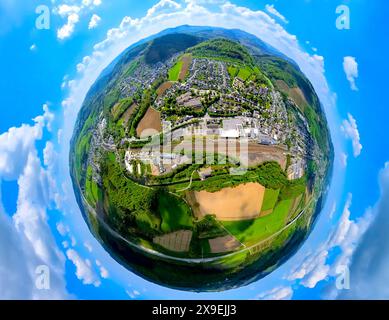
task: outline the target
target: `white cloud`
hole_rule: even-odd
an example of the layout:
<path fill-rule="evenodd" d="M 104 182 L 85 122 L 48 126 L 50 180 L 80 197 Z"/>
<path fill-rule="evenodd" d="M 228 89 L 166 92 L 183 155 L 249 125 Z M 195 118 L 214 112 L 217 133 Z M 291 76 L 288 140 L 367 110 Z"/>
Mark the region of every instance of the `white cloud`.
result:
<path fill-rule="evenodd" d="M 156 15 L 165 14 L 181 8 L 180 4 L 172 0 L 162 0 L 148 10 L 146 17 L 150 18 Z"/>
<path fill-rule="evenodd" d="M 93 269 L 92 263 L 87 259 L 83 259 L 78 253 L 78 252 L 73 249 L 68 249 L 66 253 L 67 256 L 69 260 L 71 260 L 76 268 L 76 275 L 78 279 L 82 281 L 83 284 L 88 285 L 95 285 L 93 286 L 98 287 L 102 284 L 101 283 L 100 279 L 96 273 Z"/>
<path fill-rule="evenodd" d="M 63 222 L 59 222 L 58 224 L 57 222 L 56 228 L 57 226 L 57 230 L 61 236 L 65 237 L 69 232 L 69 227 L 65 226 Z"/>
<path fill-rule="evenodd" d="M 75 25 L 79 22 L 80 18 L 78 14 L 76 13 L 71 13 L 67 18 L 67 23 L 57 31 L 57 37 L 61 40 L 63 40 L 70 37 L 73 33 L 75 29 Z"/>
<path fill-rule="evenodd" d="M 128 289 L 127 288 L 126 293 L 131 299 L 135 299 L 140 296 L 140 292 L 136 290 L 132 290 Z"/>
<path fill-rule="evenodd" d="M 348 115 L 348 119 L 344 120 L 341 126 L 341 130 L 347 139 L 351 140 L 352 142 L 353 151 L 354 157 L 358 157 L 361 153 L 363 147 L 360 141 L 360 134 L 358 128 L 357 123 L 354 117 L 349 113 Z"/>
<path fill-rule="evenodd" d="M 36 151 L 35 148 L 35 142 L 42 139 L 43 131 L 44 127 L 51 130 L 54 116 L 48 109 L 47 105 L 43 105 L 44 114 L 33 119 L 35 125 L 31 126 L 24 123 L 21 127 L 15 128 L 16 127 L 11 128 L 6 132 L 0 135 L 0 176 L 2 176 L 6 179 L 16 180 L 18 178 L 27 162 L 28 156 Z"/>
<path fill-rule="evenodd" d="M 264 293 L 260 294 L 256 297 L 256 299 L 263 300 L 290 300 L 293 296 L 293 290 L 290 286 L 286 286 L 284 287 L 277 287 Z"/>
<path fill-rule="evenodd" d="M 89 23 L 88 28 L 88 29 L 92 29 L 96 28 L 99 24 L 101 20 L 101 19 L 98 15 L 94 14 L 93 15 Z"/>
<path fill-rule="evenodd" d="M 359 91 L 356 85 L 356 79 L 357 79 L 359 75 L 358 68 L 358 64 L 355 57 L 347 56 L 345 58 L 344 56 L 343 67 L 344 71 L 348 80 L 350 84 L 350 88 L 355 91 Z"/>
<path fill-rule="evenodd" d="M 36 51 L 37 49 L 37 45 L 36 44 L 32 44 L 30 47 L 30 51 Z"/>
<path fill-rule="evenodd" d="M 281 20 L 281 21 L 285 23 L 289 23 L 287 19 L 276 9 L 274 5 L 270 5 L 268 3 L 265 7 L 266 10 L 271 14 L 275 16 Z"/>
<path fill-rule="evenodd" d="M 82 5 L 85 7 L 95 6 L 99 6 L 103 3 L 102 2 L 101 0 L 82 0 Z"/>
<path fill-rule="evenodd" d="M 340 155 L 340 161 L 343 168 L 346 168 L 347 167 L 348 159 L 348 155 L 346 153 L 342 152 Z"/>
<path fill-rule="evenodd" d="M 103 279 L 107 279 L 109 277 L 109 273 L 108 271 L 102 264 L 99 260 L 97 260 L 95 261 L 97 266 L 98 266 L 100 271 L 100 275 Z"/>
<path fill-rule="evenodd" d="M 0 185 L 2 180 L 17 181 L 19 187 L 17 199 L 17 208 L 15 213 L 10 212 L 11 218 L 5 213 L 1 201 L 2 195 L 0 191 L 0 259 L 1 263 L 0 274 L 0 299 L 61 299 L 69 297 L 64 279 L 65 267 L 65 258 L 59 250 L 53 237 L 48 222 L 48 211 L 54 198 L 53 181 L 49 171 L 44 168 L 38 155 L 36 144 L 42 138 L 44 130 L 54 117 L 47 115 L 49 109 L 45 108 L 44 115 L 35 118 L 33 126 L 25 124 L 17 128 L 11 128 L 6 132 L 0 135 Z M 50 273 L 50 290 L 38 290 L 35 285 L 36 276 L 35 271 L 37 267 L 43 265 L 49 267 Z"/>
<path fill-rule="evenodd" d="M 63 5 L 59 5 L 56 9 L 55 12 L 63 18 L 75 13 L 79 13 L 81 11 L 81 7 L 74 5 L 71 6 L 66 4 L 61 4 Z"/>
<path fill-rule="evenodd" d="M 91 253 L 93 250 L 93 248 L 89 242 L 84 242 L 84 247 Z"/>
<path fill-rule="evenodd" d="M 350 193 L 347 199 L 341 216 L 336 226 L 329 236 L 326 242 L 322 243 L 314 253 L 308 253 L 302 262 L 291 271 L 287 277 L 289 281 L 299 280 L 302 285 L 308 288 L 314 288 L 321 281 L 337 275 L 338 267 L 349 267 L 352 255 L 357 245 L 366 231 L 371 221 L 371 213 L 368 209 L 362 217 L 356 220 L 351 220 L 351 214 L 350 209 L 352 202 L 352 197 Z M 328 259 L 330 251 L 335 248 L 339 248 L 341 252 L 332 264 L 328 263 Z"/>
<path fill-rule="evenodd" d="M 380 173 L 379 178 L 381 194 L 378 202 L 370 211 L 374 219 L 354 253 L 350 269 L 350 290 L 341 292 L 339 298 L 344 299 L 389 299 L 389 275 L 388 271 L 389 259 L 389 188 L 389 161 Z"/>
<path fill-rule="evenodd" d="M 70 5 L 68 4 L 61 4 L 54 8 L 53 12 L 61 17 L 66 19 L 67 21 L 64 25 L 57 30 L 57 38 L 61 40 L 71 37 L 75 30 L 76 25 L 80 22 L 81 17 L 90 12 L 102 4 L 102 0 L 82 0 L 79 5 L 75 4 Z M 94 14 L 93 15 L 88 25 L 89 30 L 97 27 L 101 19 L 98 15 Z"/>

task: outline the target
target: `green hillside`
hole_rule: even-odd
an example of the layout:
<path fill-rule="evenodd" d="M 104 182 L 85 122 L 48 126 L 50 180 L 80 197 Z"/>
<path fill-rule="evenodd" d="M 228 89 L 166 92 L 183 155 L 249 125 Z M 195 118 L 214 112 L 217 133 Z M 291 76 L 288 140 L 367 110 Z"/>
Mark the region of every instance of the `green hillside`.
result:
<path fill-rule="evenodd" d="M 230 40 L 224 39 L 215 39 L 208 41 L 204 42 L 188 50 L 188 51 L 192 53 L 194 57 L 202 57 L 207 58 L 222 59 L 226 61 L 234 62 L 238 62 L 245 63 L 250 65 L 254 62 L 248 50 L 244 47 L 238 43 Z"/>
<path fill-rule="evenodd" d="M 145 62 L 148 64 L 153 64 L 165 61 L 177 53 L 185 50 L 196 45 L 200 42 L 200 39 L 197 37 L 185 34 L 172 34 L 163 36 L 152 41 L 147 50 L 145 54 Z"/>

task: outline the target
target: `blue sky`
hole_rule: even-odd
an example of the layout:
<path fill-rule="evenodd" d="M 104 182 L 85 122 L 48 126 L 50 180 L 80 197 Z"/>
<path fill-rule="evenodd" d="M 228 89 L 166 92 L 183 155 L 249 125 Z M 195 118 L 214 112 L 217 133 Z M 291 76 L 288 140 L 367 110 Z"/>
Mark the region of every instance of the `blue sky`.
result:
<path fill-rule="evenodd" d="M 385 226 L 388 211 L 383 200 L 389 187 L 386 163 L 389 159 L 389 143 L 386 132 L 389 111 L 386 96 L 387 88 L 389 33 L 386 21 L 389 5 L 384 1 L 296 0 L 292 1 L 211 1 L 112 1 L 72 0 L 40 1 L 51 9 L 50 30 L 36 30 L 35 1 L 0 1 L 0 84 L 2 115 L 0 123 L 0 240 L 9 239 L 0 243 L 0 287 L 8 288 L 0 297 L 11 298 L 145 299 L 156 298 L 196 299 L 201 298 L 238 299 L 272 298 L 315 299 L 345 297 L 389 298 L 381 280 L 387 273 L 371 266 L 385 262 L 389 255 L 386 249 L 387 235 L 379 229 L 378 220 Z M 210 294 L 195 294 L 176 291 L 151 284 L 126 270 L 110 258 L 88 231 L 74 201 L 67 171 L 68 141 L 77 112 L 88 89 L 103 68 L 126 47 L 135 41 L 167 27 L 186 23 L 240 28 L 255 34 L 296 60 L 315 86 L 327 113 L 336 150 L 335 173 L 327 205 L 309 239 L 295 256 L 269 276 L 250 286 L 227 292 Z M 35 267 L 41 264 L 47 264 L 51 271 L 51 288 L 48 292 L 35 289 Z M 337 17 L 335 10 L 342 3 L 350 8 L 351 30 L 338 30 L 335 25 Z M 340 266 L 349 267 L 351 280 L 349 290 L 337 291 L 334 286 Z M 373 254 L 376 245 L 369 234 L 382 235 L 380 253 Z M 352 90 L 345 71 L 354 79 L 358 90 Z M 95 28 L 88 28 L 93 15 L 100 17 Z M 370 257 L 365 267 L 358 256 Z M 76 16 L 77 23 L 62 28 Z M 344 57 L 350 63 L 344 68 Z"/>

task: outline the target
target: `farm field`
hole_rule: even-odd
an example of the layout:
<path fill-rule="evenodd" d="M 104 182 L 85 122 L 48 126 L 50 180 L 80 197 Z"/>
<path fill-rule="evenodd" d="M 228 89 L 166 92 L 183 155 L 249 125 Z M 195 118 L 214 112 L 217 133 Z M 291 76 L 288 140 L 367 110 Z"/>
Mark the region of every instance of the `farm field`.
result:
<path fill-rule="evenodd" d="M 230 235 L 226 236 L 208 240 L 209 241 L 211 253 L 224 253 L 233 251 L 237 249 L 241 246 L 240 242 L 234 237 Z"/>
<path fill-rule="evenodd" d="M 209 214 L 215 215 L 218 220 L 226 221 L 243 220 L 252 219 L 259 216 L 265 192 L 265 188 L 261 185 L 257 183 L 247 183 L 234 188 L 225 188 L 217 192 L 212 193 L 205 191 L 195 192 L 194 194 L 199 209 L 196 213 L 203 217 Z"/>
<path fill-rule="evenodd" d="M 284 227 L 291 207 L 293 203 L 293 198 L 288 200 L 284 200 L 278 203 L 274 210 L 272 214 L 254 220 L 240 221 L 232 222 L 234 221 L 223 221 L 223 224 L 230 233 L 235 236 L 238 240 L 247 245 L 253 245 L 269 237 Z"/>
<path fill-rule="evenodd" d="M 169 74 L 168 75 L 169 81 L 173 81 L 174 82 L 179 80 L 180 73 L 182 69 L 183 65 L 183 61 L 181 60 L 180 60 L 169 70 Z"/>
<path fill-rule="evenodd" d="M 88 166 L 87 171 L 87 173 L 85 185 L 85 192 L 87 200 L 91 202 L 92 203 L 96 204 L 99 200 L 101 198 L 100 193 L 101 193 L 96 183 L 93 181 L 92 176 L 92 170 L 91 166 Z"/>
<path fill-rule="evenodd" d="M 282 80 L 277 80 L 276 83 L 279 88 L 286 93 L 290 95 L 290 96 L 296 104 L 298 106 L 299 106 L 302 111 L 304 111 L 306 105 L 307 107 L 308 103 L 302 90 L 298 87 L 291 88 Z"/>
<path fill-rule="evenodd" d="M 157 93 L 158 97 L 162 96 L 166 91 L 172 87 L 173 83 L 174 82 L 168 81 L 164 82 L 157 90 Z"/>
<path fill-rule="evenodd" d="M 158 210 L 160 215 L 162 219 L 161 230 L 165 233 L 176 231 L 183 229 L 189 229 L 193 228 L 193 216 L 189 207 L 185 202 L 177 197 L 166 192 L 162 192 L 164 193 L 159 194 L 158 201 Z"/>
<path fill-rule="evenodd" d="M 275 206 L 277 202 L 280 191 L 279 189 L 275 190 L 271 189 L 266 189 L 262 206 L 261 211 L 261 215 L 266 215 L 272 213 Z"/>
<path fill-rule="evenodd" d="M 140 122 L 137 127 L 136 131 L 138 136 L 142 138 L 146 138 L 155 134 L 155 130 L 157 132 L 161 132 L 162 130 L 161 114 L 156 109 L 149 107 L 145 115 Z"/>
<path fill-rule="evenodd" d="M 246 68 L 242 68 L 239 70 L 238 77 L 245 81 L 252 75 L 253 71 L 252 72 L 251 68 L 245 67 Z"/>
<path fill-rule="evenodd" d="M 192 62 L 192 56 L 188 54 L 189 55 L 184 55 L 181 60 L 182 62 L 182 66 L 179 75 L 179 80 L 180 80 L 184 81 L 189 71 L 190 66 Z"/>
<path fill-rule="evenodd" d="M 122 117 L 123 123 L 125 125 L 127 125 L 131 116 L 133 115 L 136 110 L 138 106 L 138 105 L 134 103 L 125 111 Z"/>
<path fill-rule="evenodd" d="M 155 237 L 153 240 L 153 242 L 171 251 L 176 252 L 188 252 L 189 250 L 190 244 L 192 237 L 192 231 L 185 230 L 181 230 L 181 231 L 174 232 L 166 235 Z"/>

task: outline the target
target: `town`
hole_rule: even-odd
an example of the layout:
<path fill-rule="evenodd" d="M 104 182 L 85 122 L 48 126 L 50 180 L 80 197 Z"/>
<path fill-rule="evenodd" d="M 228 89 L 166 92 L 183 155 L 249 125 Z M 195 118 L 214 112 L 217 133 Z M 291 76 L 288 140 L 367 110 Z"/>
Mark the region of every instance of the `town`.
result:
<path fill-rule="evenodd" d="M 130 174 L 141 170 L 138 163 L 142 162 L 150 165 L 152 175 L 161 175 L 171 172 L 181 165 L 193 162 L 192 152 L 220 152 L 230 157 L 235 157 L 241 160 L 248 158 L 246 166 L 258 165 L 262 161 L 277 161 L 284 168 L 288 170 L 288 176 L 291 180 L 301 178 L 305 173 L 308 159 L 313 157 L 315 147 L 305 118 L 298 112 L 288 112 L 287 104 L 292 104 L 292 101 L 285 101 L 279 92 L 264 84 L 249 79 L 243 80 L 239 76 L 233 77 L 226 62 L 195 57 L 191 62 L 185 81 L 177 81 L 164 86 L 166 89 L 160 92 L 152 107 L 160 113 L 163 134 L 165 138 L 165 146 L 162 151 L 158 148 L 129 149 L 125 155 L 125 166 Z M 174 56 L 165 65 L 161 64 L 155 69 L 137 68 L 144 71 L 137 73 L 136 80 L 124 79 L 126 89 L 131 81 L 134 88 L 128 91 L 133 92 L 136 83 L 143 82 L 150 85 L 156 79 L 166 75 L 169 69 L 180 57 Z M 238 147 L 233 148 L 234 154 L 229 153 L 219 146 L 235 143 Z M 194 146 L 192 140 L 201 138 L 208 139 L 207 145 Z M 244 141 L 247 145 L 246 150 L 239 147 Z M 136 137 L 131 137 L 129 141 L 135 141 Z M 238 148 L 241 154 L 235 153 Z"/>

